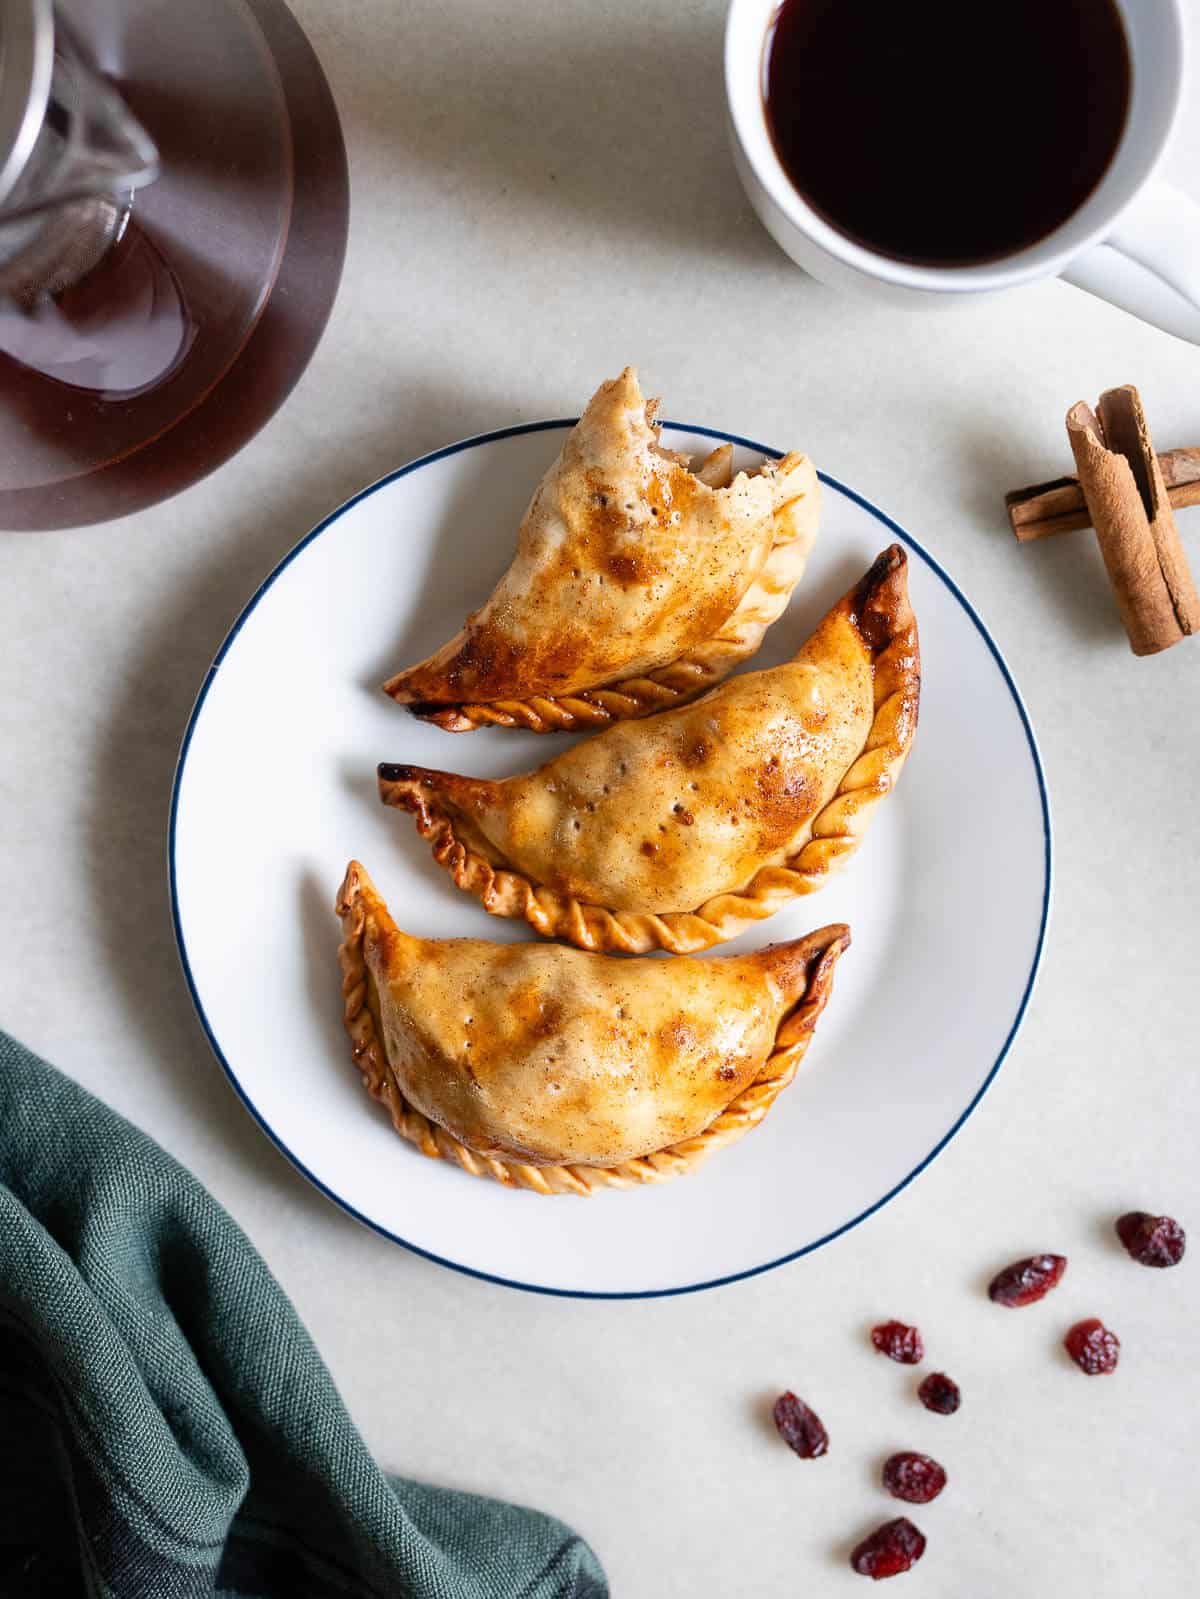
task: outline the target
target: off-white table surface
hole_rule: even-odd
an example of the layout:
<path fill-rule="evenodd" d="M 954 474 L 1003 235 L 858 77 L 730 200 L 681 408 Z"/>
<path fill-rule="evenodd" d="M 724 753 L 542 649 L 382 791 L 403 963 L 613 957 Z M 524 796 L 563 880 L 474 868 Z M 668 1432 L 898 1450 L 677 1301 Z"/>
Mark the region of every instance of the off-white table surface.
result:
<path fill-rule="evenodd" d="M 1003 491 L 1067 469 L 1064 409 L 1114 383 L 1138 382 L 1160 447 L 1200 441 L 1200 352 L 1054 282 L 952 315 L 901 314 L 835 298 L 789 265 L 743 202 L 723 140 L 717 0 L 538 0 L 501 8 L 474 0 L 295 0 L 330 75 L 344 117 L 354 191 L 348 265 L 334 316 L 310 369 L 282 411 L 236 460 L 171 503 L 105 528 L 3 538 L 0 596 L 0 1022 L 161 1139 L 242 1221 L 306 1318 L 369 1442 L 387 1468 L 553 1509 L 593 1541 L 622 1599 L 859 1592 L 845 1556 L 853 1540 L 899 1508 L 875 1484 L 880 1459 L 899 1446 L 936 1452 L 953 1478 L 942 1501 L 915 1513 L 930 1542 L 905 1591 L 937 1599 L 1194 1593 L 1200 1327 L 1200 960 L 1196 933 L 1200 886 L 1200 642 L 1139 662 L 1128 651 L 1090 534 L 1017 548 L 1003 521 Z M 477 430 L 576 411 L 598 381 L 633 360 L 670 414 L 800 448 L 898 517 L 966 587 L 1008 657 L 1042 742 L 1058 845 L 1055 905 L 1041 980 L 1014 1051 L 979 1111 L 931 1169 L 883 1212 L 813 1257 L 720 1291 L 647 1302 L 574 1302 L 524 1294 L 448 1272 L 373 1236 L 313 1191 L 253 1126 L 209 1054 L 182 981 L 170 928 L 164 865 L 168 795 L 179 738 L 205 668 L 250 590 L 288 547 L 345 496 L 403 460 Z M 870 1352 L 865 1329 L 890 1314 L 916 1320 L 966 1395 L 956 1418 L 928 1416 L 912 1399 L 913 1376 Z M 1174 1273 L 1140 1271 L 1114 1247 L 1109 1221 L 1129 1206 L 1175 1210 L 1196 1229 L 1196 1256 Z M 1065 1285 L 1041 1309 L 1007 1315 L 982 1297 L 993 1267 L 1045 1247 L 1072 1257 Z M 771 1435 L 766 1402 L 789 1385 L 820 1407 L 834 1439 L 825 1462 L 799 1463 Z M 1105 1316 L 1125 1340 L 1116 1377 L 1086 1381 L 1057 1349 L 1063 1327 L 1087 1313 Z M 1200 196 L 1200 108 L 1193 101 L 1174 149 L 1172 175 Z M 1179 518 L 1200 571 L 1200 509 Z"/>

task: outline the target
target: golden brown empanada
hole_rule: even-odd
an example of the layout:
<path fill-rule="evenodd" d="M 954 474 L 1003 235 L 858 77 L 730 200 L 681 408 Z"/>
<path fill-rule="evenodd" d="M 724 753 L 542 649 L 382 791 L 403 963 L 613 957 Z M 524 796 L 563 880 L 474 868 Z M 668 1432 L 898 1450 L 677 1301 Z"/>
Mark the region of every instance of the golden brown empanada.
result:
<path fill-rule="evenodd" d="M 831 611 L 791 663 L 732 679 L 696 703 L 635 723 L 617 725 L 569 750 L 531 774 L 490 782 L 410 766 L 380 765 L 378 782 L 384 802 L 412 811 L 438 862 L 492 914 L 524 918 L 539 932 L 593 950 L 696 952 L 728 939 L 798 896 L 814 891 L 856 847 L 878 802 L 892 789 L 906 757 L 917 723 L 920 676 L 917 628 L 907 596 L 905 554 L 893 545 Z"/>
<path fill-rule="evenodd" d="M 432 657 L 388 680 L 385 691 L 415 714 L 456 733 L 489 724 L 543 731 L 596 727 L 681 703 L 707 690 L 758 648 L 765 630 L 784 610 L 815 539 L 820 493 L 812 463 L 796 454 L 732 476 L 732 447 L 719 446 L 694 473 L 685 457 L 661 446 L 653 419 L 657 402 L 644 402 L 634 370 L 600 387 L 533 496 L 519 529 L 517 556 L 485 605 L 469 617 L 462 631 Z"/>
<path fill-rule="evenodd" d="M 589 1193 L 600 1187 L 625 1187 L 678 1175 L 757 1124 L 791 1080 L 831 991 L 834 965 L 849 942 L 849 930 L 840 924 L 751 955 L 703 960 L 624 960 L 541 944 L 496 944 L 478 939 L 422 940 L 400 931 L 361 865 L 351 862 L 337 900 L 345 938 L 340 950 L 345 1022 L 366 1087 L 389 1108 L 396 1129 L 428 1155 L 456 1160 L 466 1171 L 545 1193 Z"/>

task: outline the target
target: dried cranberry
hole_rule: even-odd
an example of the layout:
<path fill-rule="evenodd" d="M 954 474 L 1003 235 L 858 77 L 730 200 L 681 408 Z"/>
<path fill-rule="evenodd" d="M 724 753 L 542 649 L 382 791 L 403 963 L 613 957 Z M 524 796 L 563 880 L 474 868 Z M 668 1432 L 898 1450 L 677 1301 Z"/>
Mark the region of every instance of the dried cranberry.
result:
<path fill-rule="evenodd" d="M 776 1401 L 773 1414 L 776 1426 L 782 1438 L 796 1454 L 805 1459 L 818 1457 L 826 1454 L 829 1444 L 828 1433 L 817 1414 L 793 1393 L 788 1390 Z"/>
<path fill-rule="evenodd" d="M 1186 1251 L 1186 1233 L 1179 1223 L 1169 1216 L 1154 1216 L 1144 1212 L 1130 1212 L 1120 1217 L 1115 1225 L 1120 1240 L 1133 1259 L 1146 1266 L 1164 1268 L 1178 1264 Z"/>
<path fill-rule="evenodd" d="M 898 1321 L 890 1321 L 872 1328 L 871 1337 L 875 1349 L 897 1362 L 910 1365 L 919 1363 L 924 1357 L 924 1347 L 920 1332 L 915 1326 L 909 1326 Z"/>
<path fill-rule="evenodd" d="M 916 1452 L 906 1451 L 893 1454 L 885 1463 L 882 1470 L 882 1485 L 893 1497 L 915 1504 L 925 1504 L 937 1497 L 946 1486 L 947 1476 L 943 1467 L 929 1456 Z"/>
<path fill-rule="evenodd" d="M 905 1572 L 923 1555 L 926 1545 L 926 1538 L 909 1519 L 901 1517 L 882 1525 L 855 1547 L 850 1556 L 850 1564 L 855 1571 L 877 1580 Z"/>
<path fill-rule="evenodd" d="M 933 1373 L 922 1382 L 918 1390 L 918 1395 L 924 1407 L 939 1414 L 948 1415 L 953 1413 L 960 1407 L 961 1395 L 958 1385 L 944 1373 Z"/>
<path fill-rule="evenodd" d="M 1067 1258 L 1060 1255 L 1044 1254 L 1017 1261 L 1000 1272 L 992 1281 L 988 1289 L 989 1298 L 995 1303 L 1014 1308 L 1024 1307 L 1041 1299 L 1059 1283 L 1067 1266 Z"/>
<path fill-rule="evenodd" d="M 1064 1346 L 1072 1359 L 1087 1375 L 1106 1374 L 1115 1370 L 1119 1361 L 1120 1342 L 1116 1335 L 1110 1331 L 1095 1317 L 1075 1324 L 1064 1337 Z"/>

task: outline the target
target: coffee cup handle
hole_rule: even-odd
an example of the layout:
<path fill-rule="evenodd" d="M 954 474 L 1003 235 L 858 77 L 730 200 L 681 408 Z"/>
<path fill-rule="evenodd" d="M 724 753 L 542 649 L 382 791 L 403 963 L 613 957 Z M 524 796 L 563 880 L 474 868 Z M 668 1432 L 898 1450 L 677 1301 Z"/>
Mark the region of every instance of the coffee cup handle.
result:
<path fill-rule="evenodd" d="M 1200 345 L 1200 205 L 1167 182 L 1152 180 L 1119 220 L 1110 237 L 1069 263 L 1061 275 L 1064 280 L 1178 337 Z"/>

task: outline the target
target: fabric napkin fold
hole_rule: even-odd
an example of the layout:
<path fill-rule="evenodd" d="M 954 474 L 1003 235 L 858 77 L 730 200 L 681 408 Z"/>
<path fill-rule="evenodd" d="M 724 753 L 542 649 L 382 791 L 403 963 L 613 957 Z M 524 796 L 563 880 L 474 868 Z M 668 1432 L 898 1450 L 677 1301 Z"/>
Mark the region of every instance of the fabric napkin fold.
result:
<path fill-rule="evenodd" d="M 371 1457 L 292 1305 L 244 1234 L 196 1179 L 142 1132 L 27 1050 L 0 1032 L 0 1593 L 7 1599 L 58 1599 L 83 1594 L 111 1599 L 199 1599 L 203 1596 L 362 1599 L 605 1599 L 608 1584 L 588 1545 L 562 1524 L 538 1512 L 385 1475 Z"/>

